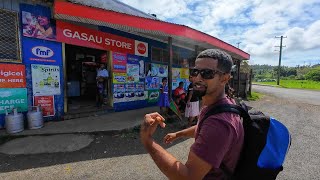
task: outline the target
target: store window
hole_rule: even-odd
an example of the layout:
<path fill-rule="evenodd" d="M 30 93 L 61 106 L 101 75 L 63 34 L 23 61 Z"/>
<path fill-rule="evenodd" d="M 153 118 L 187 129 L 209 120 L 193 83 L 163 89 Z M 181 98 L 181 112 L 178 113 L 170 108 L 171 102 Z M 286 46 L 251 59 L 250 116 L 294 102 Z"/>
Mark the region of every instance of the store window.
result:
<path fill-rule="evenodd" d="M 169 63 L 170 59 L 169 55 L 169 51 L 167 50 L 163 50 L 163 62 L 165 63 Z"/>
<path fill-rule="evenodd" d="M 169 55 L 169 51 L 166 49 L 164 49 L 152 47 L 152 61 L 167 63 L 169 64 L 170 59 Z M 174 51 L 173 52 L 173 64 L 178 65 L 182 65 L 183 62 L 178 52 Z"/>
<path fill-rule="evenodd" d="M 156 61 L 161 62 L 162 60 L 162 49 L 158 48 L 152 47 L 152 61 Z"/>
<path fill-rule="evenodd" d="M 179 53 L 174 51 L 173 54 L 173 64 L 178 65 L 179 65 L 180 60 Z"/>
<path fill-rule="evenodd" d="M 0 60 L 10 61 L 11 60 L 19 60 L 20 58 L 20 48 L 19 44 L 18 27 L 18 15 L 16 12 L 0 9 L 0 56 Z"/>

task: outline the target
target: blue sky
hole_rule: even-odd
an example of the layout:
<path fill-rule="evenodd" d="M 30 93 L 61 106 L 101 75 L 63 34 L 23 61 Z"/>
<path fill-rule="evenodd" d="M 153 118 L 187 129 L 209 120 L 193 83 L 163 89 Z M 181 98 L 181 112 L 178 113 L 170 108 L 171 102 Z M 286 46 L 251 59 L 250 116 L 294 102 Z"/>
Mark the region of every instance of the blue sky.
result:
<path fill-rule="evenodd" d="M 159 19 L 170 22 L 187 25 L 188 26 L 209 34 L 235 46 L 241 41 L 239 48 L 251 54 L 250 64 L 263 64 L 278 65 L 279 53 L 275 51 L 280 42 L 280 40 L 273 37 L 282 35 L 287 37 L 282 44 L 287 46 L 283 50 L 283 59 L 282 64 L 287 66 L 306 65 L 320 63 L 320 0 L 219 0 L 163 0 L 159 1 L 141 0 L 119 0 L 125 3 L 147 13 L 151 13 L 156 14 Z"/>

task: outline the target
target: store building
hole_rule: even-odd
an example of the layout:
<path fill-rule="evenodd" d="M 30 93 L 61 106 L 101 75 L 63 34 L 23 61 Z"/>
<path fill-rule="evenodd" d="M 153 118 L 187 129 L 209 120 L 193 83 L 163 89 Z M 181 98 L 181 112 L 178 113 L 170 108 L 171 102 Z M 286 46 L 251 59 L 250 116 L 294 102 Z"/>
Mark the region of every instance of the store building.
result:
<path fill-rule="evenodd" d="M 147 14 L 114 0 L 105 1 L 110 3 L 110 9 L 103 9 L 86 4 L 91 1 L 38 0 L 10 1 L 0 0 L 0 27 L 1 31 L 0 40 L 0 128 L 4 123 L 4 114 L 6 108 L 18 107 L 19 111 L 26 112 L 30 106 L 41 105 L 46 120 L 59 120 L 68 118 L 73 114 L 83 114 L 95 111 L 121 111 L 153 106 L 157 103 L 159 95 L 159 85 L 163 77 L 168 77 L 170 89 L 175 89 L 182 80 L 188 86 L 189 67 L 193 66 L 196 54 L 203 49 L 212 48 L 220 48 L 231 54 L 235 62 L 239 66 L 241 60 L 249 59 L 249 54 L 216 38 L 186 26 L 161 21 L 152 15 Z M 96 108 L 96 80 L 97 74 L 96 67 L 104 63 L 110 77 L 104 82 L 105 89 L 103 99 L 105 105 L 101 108 Z M 237 89 L 237 84 L 232 85 Z"/>

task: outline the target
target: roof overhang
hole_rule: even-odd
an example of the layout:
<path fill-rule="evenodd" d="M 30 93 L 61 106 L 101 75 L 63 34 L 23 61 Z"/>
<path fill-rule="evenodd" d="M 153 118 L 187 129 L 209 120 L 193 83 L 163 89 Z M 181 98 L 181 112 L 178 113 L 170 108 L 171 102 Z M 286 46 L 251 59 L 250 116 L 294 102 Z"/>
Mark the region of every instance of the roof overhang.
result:
<path fill-rule="evenodd" d="M 217 48 L 222 49 L 231 54 L 234 59 L 247 60 L 251 57 L 249 54 L 229 44 L 214 37 L 191 28 L 186 26 L 166 22 L 158 20 L 151 19 L 110 11 L 67 2 L 61 1 L 55 1 L 54 8 L 54 15 L 56 19 L 79 22 L 82 23 L 108 27 L 120 30 L 122 31 L 156 39 L 166 42 L 169 36 L 173 38 L 173 44 L 182 45 L 190 49 L 194 49 L 196 45 L 203 49 L 212 48 Z"/>

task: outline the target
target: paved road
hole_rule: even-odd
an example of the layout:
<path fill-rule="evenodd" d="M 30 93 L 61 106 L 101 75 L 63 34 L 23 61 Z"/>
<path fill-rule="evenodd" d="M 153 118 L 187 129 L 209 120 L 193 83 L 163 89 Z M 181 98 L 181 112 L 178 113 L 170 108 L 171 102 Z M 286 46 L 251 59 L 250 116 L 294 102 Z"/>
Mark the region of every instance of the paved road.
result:
<path fill-rule="evenodd" d="M 299 89 L 290 89 L 273 87 L 269 86 L 257 85 L 253 85 L 253 91 L 260 92 L 273 95 L 280 98 L 291 99 L 301 102 L 309 104 L 318 105 L 320 105 L 320 91 L 305 90 Z"/>

